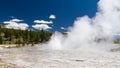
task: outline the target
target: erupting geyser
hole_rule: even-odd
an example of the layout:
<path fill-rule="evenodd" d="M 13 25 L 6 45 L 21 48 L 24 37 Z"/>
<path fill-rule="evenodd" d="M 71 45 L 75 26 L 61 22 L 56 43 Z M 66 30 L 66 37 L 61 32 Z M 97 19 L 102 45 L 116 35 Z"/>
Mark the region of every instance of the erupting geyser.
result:
<path fill-rule="evenodd" d="M 97 50 L 95 51 L 109 51 L 113 46 L 113 38 L 114 34 L 116 34 L 120 33 L 120 0 L 100 0 L 98 3 L 98 11 L 94 17 L 92 18 L 87 17 L 89 16 L 80 17 L 79 16 L 75 22 L 74 21 L 74 25 L 69 31 L 68 29 L 68 34 L 69 35 L 65 36 L 57 32 L 52 36 L 50 41 L 47 44 L 47 48 L 49 49 L 64 50 L 75 49 L 91 51 L 93 50 L 93 51 Z"/>
<path fill-rule="evenodd" d="M 115 49 L 114 46 L 116 47 L 114 44 L 114 35 L 120 34 L 120 0 L 100 0 L 98 3 L 98 11 L 94 17 L 92 18 L 88 18 L 90 17 L 86 15 L 82 17 L 78 17 L 75 21 L 73 27 L 67 27 L 70 28 L 67 35 L 63 35 L 63 34 L 59 32 L 55 32 L 52 36 L 50 40 L 45 44 L 38 46 L 31 47 L 13 48 L 8 48 L 0 50 L 0 59 L 2 59 L 9 63 L 19 67 L 16 68 L 120 68 L 120 53 L 115 52 L 108 52 L 112 49 L 113 50 Z M 120 46 L 117 47 L 118 49 Z M 58 51 L 61 50 L 63 51 Z M 0 66 L 1 68 L 1 64 Z"/>

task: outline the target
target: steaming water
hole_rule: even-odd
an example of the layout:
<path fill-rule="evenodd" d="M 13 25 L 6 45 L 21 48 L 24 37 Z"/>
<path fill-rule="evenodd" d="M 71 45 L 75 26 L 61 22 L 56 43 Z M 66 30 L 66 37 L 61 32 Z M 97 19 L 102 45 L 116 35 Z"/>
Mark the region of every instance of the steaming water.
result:
<path fill-rule="evenodd" d="M 89 18 L 87 15 L 82 17 L 78 17 L 76 21 L 74 23 L 73 27 L 70 27 L 70 30 L 68 30 L 68 34 L 69 35 L 65 36 L 57 32 L 53 35 L 50 41 L 46 44 L 48 49 L 57 50 L 66 50 L 73 49 L 71 50 L 75 49 L 88 51 L 108 51 L 112 48 L 114 47 L 113 44 L 113 36 L 120 33 L 120 0 L 100 0 L 98 3 L 98 11 L 94 17 L 93 18 Z"/>
<path fill-rule="evenodd" d="M 95 17 L 91 18 L 90 18 L 87 16 L 77 18 L 77 19 L 75 22 L 73 27 L 71 27 L 67 35 L 66 36 L 61 34 L 62 33 L 57 32 L 52 36 L 50 41 L 40 47 L 21 48 L 15 49 L 6 49 L 0 50 L 0 58 L 4 59 L 8 62 L 15 64 L 23 68 L 25 67 L 26 68 L 119 68 L 120 66 L 120 53 L 111 53 L 110 50 L 114 48 L 112 47 L 115 47 L 113 43 L 113 35 L 119 34 L 120 32 L 120 0 L 100 0 L 98 4 L 98 12 L 97 12 Z"/>

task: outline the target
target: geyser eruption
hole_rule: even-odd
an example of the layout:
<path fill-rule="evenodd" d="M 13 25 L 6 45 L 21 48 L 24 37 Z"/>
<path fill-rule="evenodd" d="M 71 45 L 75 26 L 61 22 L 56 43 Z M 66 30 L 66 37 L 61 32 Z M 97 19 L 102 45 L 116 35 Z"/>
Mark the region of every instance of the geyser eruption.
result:
<path fill-rule="evenodd" d="M 94 51 L 106 51 L 110 50 L 113 46 L 113 35 L 116 34 L 120 33 L 120 0 L 100 0 L 98 3 L 98 11 L 94 17 L 92 18 L 87 17 L 89 16 L 79 17 L 78 17 L 76 21 L 74 23 L 73 27 L 71 27 L 71 28 L 68 32 L 67 36 L 60 34 L 62 33 L 57 32 L 52 36 L 50 41 L 48 42 L 47 47 L 49 49 L 63 50 L 66 49 L 75 49 L 91 51 L 93 50 Z"/>

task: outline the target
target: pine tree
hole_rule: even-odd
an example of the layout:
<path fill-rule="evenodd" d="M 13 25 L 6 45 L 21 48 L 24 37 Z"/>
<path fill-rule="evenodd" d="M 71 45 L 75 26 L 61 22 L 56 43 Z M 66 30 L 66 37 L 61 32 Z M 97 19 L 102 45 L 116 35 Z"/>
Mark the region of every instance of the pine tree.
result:
<path fill-rule="evenodd" d="M 2 36 L 0 36 L 0 44 L 4 43 L 3 42 Z"/>

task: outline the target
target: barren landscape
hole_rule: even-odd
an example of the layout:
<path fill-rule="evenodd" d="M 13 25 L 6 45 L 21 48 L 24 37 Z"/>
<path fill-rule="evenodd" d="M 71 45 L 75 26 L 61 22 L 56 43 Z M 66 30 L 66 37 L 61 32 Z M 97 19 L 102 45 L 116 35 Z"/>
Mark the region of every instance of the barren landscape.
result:
<path fill-rule="evenodd" d="M 19 68 L 17 67 L 24 68 L 119 68 L 120 66 L 120 53 L 118 52 L 90 52 L 86 51 L 72 50 L 64 50 L 60 51 L 56 50 L 43 50 L 39 48 L 38 47 L 38 46 L 34 47 L 18 48 L 17 49 L 11 48 L 13 49 L 4 49 L 0 50 L 0 58 L 2 59 L 13 66 L 15 65 L 16 66 L 12 68 Z"/>

